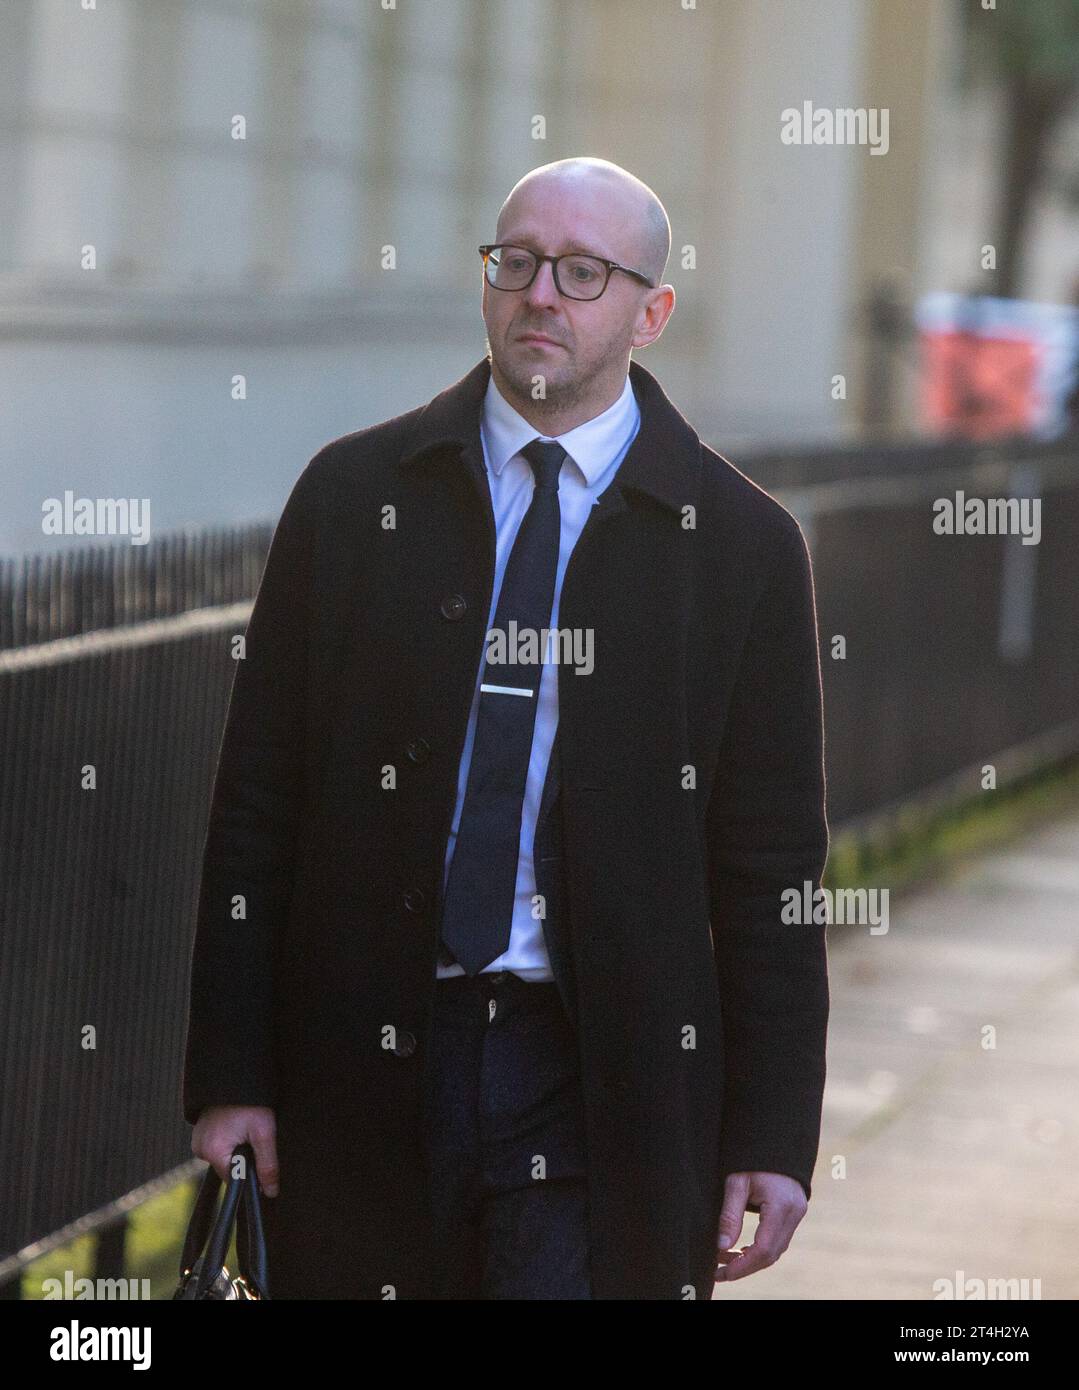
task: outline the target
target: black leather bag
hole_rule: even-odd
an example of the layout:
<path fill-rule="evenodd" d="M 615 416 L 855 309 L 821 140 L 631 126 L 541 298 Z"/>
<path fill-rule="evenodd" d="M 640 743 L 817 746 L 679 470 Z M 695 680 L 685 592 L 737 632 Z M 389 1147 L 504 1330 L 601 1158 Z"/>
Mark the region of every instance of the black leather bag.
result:
<path fill-rule="evenodd" d="M 245 1141 L 234 1149 L 233 1156 L 242 1155 L 246 1161 L 246 1178 L 229 1178 L 220 1207 L 214 1215 L 221 1180 L 211 1165 L 205 1172 L 188 1227 L 181 1257 L 179 1283 L 172 1300 L 269 1300 L 268 1264 L 256 1167 L 252 1146 Z M 236 1239 L 239 1271 L 232 1277 L 224 1264 L 237 1216 Z"/>

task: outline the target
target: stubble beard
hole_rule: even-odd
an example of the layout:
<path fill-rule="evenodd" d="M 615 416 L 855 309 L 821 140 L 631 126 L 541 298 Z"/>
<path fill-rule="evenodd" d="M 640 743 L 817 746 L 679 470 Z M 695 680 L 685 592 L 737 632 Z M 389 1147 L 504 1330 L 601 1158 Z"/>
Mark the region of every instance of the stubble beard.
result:
<path fill-rule="evenodd" d="M 534 376 L 543 376 L 543 361 L 538 359 L 534 369 L 516 362 L 508 368 L 501 357 L 495 358 L 488 337 L 487 342 L 488 356 L 496 362 L 504 379 L 520 404 L 526 404 L 533 415 L 554 417 L 574 407 L 586 399 L 594 376 L 598 374 L 599 368 L 588 378 L 573 378 L 562 381 L 546 378 L 546 393 L 544 397 L 534 399 L 532 395 Z"/>

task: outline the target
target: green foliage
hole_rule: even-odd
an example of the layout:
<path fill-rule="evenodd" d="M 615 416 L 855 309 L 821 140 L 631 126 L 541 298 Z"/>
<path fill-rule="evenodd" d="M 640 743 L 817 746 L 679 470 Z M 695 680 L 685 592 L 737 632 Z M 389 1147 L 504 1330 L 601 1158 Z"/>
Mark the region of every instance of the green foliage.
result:
<path fill-rule="evenodd" d="M 178 1282 L 179 1259 L 187 1224 L 198 1187 L 198 1180 L 186 1180 L 131 1210 L 125 1247 L 124 1276 L 133 1279 L 150 1279 L 150 1297 L 155 1300 L 170 1300 Z M 39 1300 L 43 1298 L 43 1281 L 52 1277 L 64 1282 L 65 1271 L 70 1271 L 73 1279 L 93 1277 L 95 1236 L 86 1235 L 33 1261 L 22 1274 L 22 1299 Z M 231 1275 L 238 1271 L 234 1230 L 225 1264 Z"/>
<path fill-rule="evenodd" d="M 873 883 L 887 885 L 895 891 L 915 886 L 949 870 L 972 856 L 987 853 L 1010 842 L 1020 833 L 1058 814 L 1069 813 L 1079 802 L 1079 759 L 1072 758 L 1055 767 L 1032 773 L 997 791 L 981 791 L 964 803 L 934 811 L 921 811 L 915 802 L 899 811 L 891 824 L 871 839 L 848 834 L 836 836 L 830 848 L 823 884 L 831 891 Z"/>
<path fill-rule="evenodd" d="M 984 9 L 982 0 L 962 0 L 969 56 L 975 69 L 1036 88 L 1069 88 L 1079 83 L 1079 0 L 996 0 L 996 9 Z"/>

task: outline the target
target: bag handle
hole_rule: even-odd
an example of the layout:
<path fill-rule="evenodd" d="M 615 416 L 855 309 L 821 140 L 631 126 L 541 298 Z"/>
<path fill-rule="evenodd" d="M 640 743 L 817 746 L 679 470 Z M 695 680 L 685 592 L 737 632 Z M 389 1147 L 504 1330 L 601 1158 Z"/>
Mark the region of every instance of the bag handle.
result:
<path fill-rule="evenodd" d="M 206 1244 L 213 1223 L 220 1180 L 216 1172 L 211 1166 L 204 1172 L 186 1233 L 180 1260 L 180 1274 L 181 1280 L 193 1269 Z"/>
<path fill-rule="evenodd" d="M 246 1177 L 230 1177 L 220 1207 L 214 1217 L 221 1180 L 213 1166 L 209 1166 L 204 1174 L 183 1246 L 180 1273 L 182 1279 L 193 1268 L 205 1249 L 205 1255 L 198 1273 L 194 1297 L 202 1299 L 223 1271 L 233 1226 L 239 1210 L 240 1218 L 236 1233 L 239 1272 L 246 1282 L 264 1298 L 269 1298 L 268 1263 L 254 1154 L 250 1142 L 244 1141 L 233 1150 L 232 1158 L 239 1154 L 246 1160 Z"/>
<path fill-rule="evenodd" d="M 237 1227 L 236 1237 L 239 1272 L 247 1284 L 255 1289 L 264 1299 L 269 1299 L 268 1256 L 264 1231 L 260 1192 L 252 1154 L 247 1180 L 243 1185 L 240 1204 L 241 1220 Z"/>

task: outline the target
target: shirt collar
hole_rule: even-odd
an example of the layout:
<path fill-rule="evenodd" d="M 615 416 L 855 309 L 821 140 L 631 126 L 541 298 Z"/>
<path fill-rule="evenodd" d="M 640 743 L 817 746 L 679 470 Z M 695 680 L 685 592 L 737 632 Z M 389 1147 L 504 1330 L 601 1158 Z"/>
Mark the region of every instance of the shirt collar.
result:
<path fill-rule="evenodd" d="M 606 411 L 556 438 L 582 473 L 588 485 L 593 486 L 637 429 L 641 413 L 628 374 L 621 395 Z M 538 431 L 504 398 L 491 374 L 484 399 L 481 426 L 489 464 L 496 476 L 500 475 L 509 460 L 537 436 Z"/>

